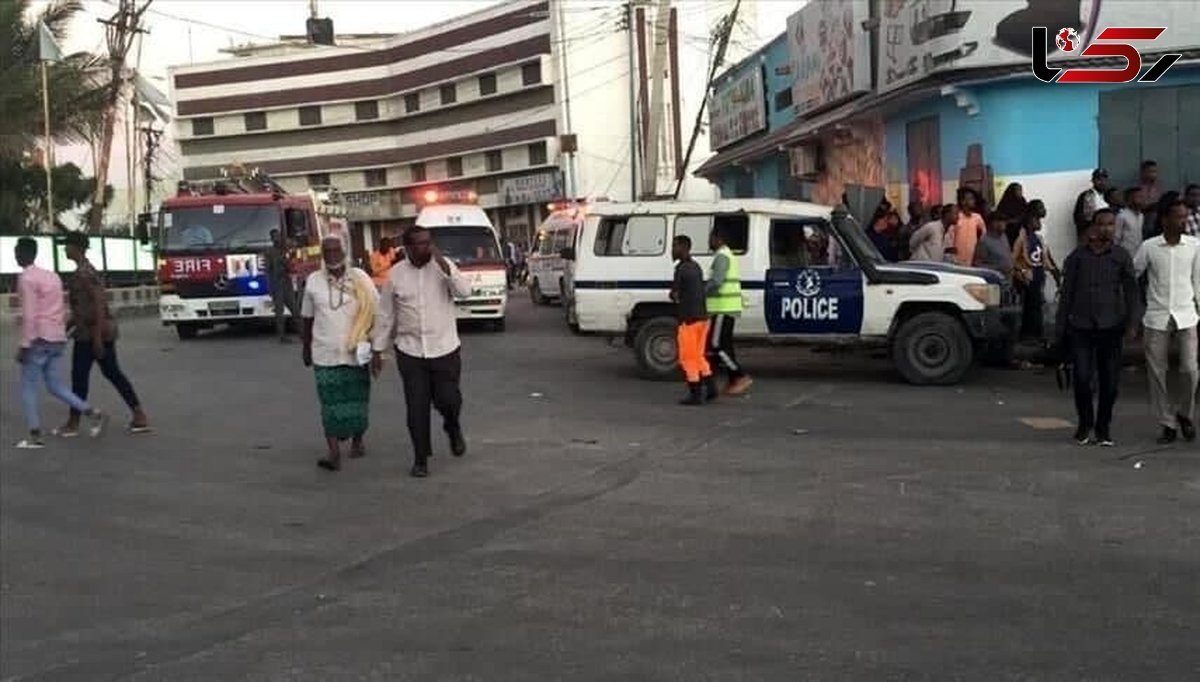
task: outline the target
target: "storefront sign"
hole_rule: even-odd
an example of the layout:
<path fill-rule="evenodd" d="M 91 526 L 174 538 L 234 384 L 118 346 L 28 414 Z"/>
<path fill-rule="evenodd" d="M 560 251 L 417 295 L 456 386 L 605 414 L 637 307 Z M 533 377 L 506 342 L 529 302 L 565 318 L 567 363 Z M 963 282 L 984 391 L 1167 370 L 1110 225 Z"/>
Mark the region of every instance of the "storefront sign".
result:
<path fill-rule="evenodd" d="M 1200 29 L 1200 14 L 1190 2 L 1153 2 L 1153 12 L 1147 16 L 1147 0 L 1085 0 L 1031 3 L 1026 0 L 884 0 L 880 18 L 879 89 L 883 92 L 903 86 L 936 72 L 977 67 L 1030 64 L 1032 56 L 1032 37 L 1034 27 L 1046 27 L 1047 53 L 1052 66 L 1055 60 L 1080 57 L 1079 52 L 1060 50 L 1056 38 L 1064 29 L 1072 29 L 1082 45 L 1090 45 L 1106 27 L 1155 25 L 1167 28 L 1153 43 L 1138 43 L 1137 47 L 1145 54 L 1151 52 L 1178 51 L 1195 45 L 1195 36 Z"/>
<path fill-rule="evenodd" d="M 766 112 L 762 69 L 755 63 L 751 68 L 716 88 L 710 100 L 710 140 L 712 149 L 717 150 L 766 128 Z"/>
<path fill-rule="evenodd" d="M 557 172 L 545 172 L 541 173 L 502 179 L 498 181 L 498 196 L 502 205 L 509 206 L 513 205 L 548 202 L 561 195 L 561 175 Z"/>
<path fill-rule="evenodd" d="M 793 99 L 797 114 L 801 115 L 842 101 L 853 95 L 870 89 L 870 36 L 861 26 L 869 17 L 868 0 L 824 0 L 810 3 L 787 19 L 787 41 L 794 76 Z"/>
<path fill-rule="evenodd" d="M 379 220 L 400 218 L 403 199 L 403 194 L 401 190 L 376 190 L 378 191 L 348 192 L 341 194 L 341 200 L 345 207 L 348 219 L 352 221 Z"/>

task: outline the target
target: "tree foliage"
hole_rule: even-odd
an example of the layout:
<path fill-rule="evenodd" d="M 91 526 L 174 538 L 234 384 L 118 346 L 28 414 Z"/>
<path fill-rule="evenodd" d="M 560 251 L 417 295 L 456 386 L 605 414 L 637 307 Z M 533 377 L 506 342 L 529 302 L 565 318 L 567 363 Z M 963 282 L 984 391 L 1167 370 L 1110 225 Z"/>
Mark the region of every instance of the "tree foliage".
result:
<path fill-rule="evenodd" d="M 37 231 L 38 227 L 45 224 L 46 208 L 46 180 L 44 168 L 33 163 L 0 161 L 0 234 L 17 234 Z M 89 207 L 95 192 L 96 182 L 95 178 L 85 176 L 82 170 L 72 162 L 52 168 L 53 202 L 56 217 L 65 212 Z M 105 201 L 111 201 L 115 189 L 108 185 L 105 189 Z"/>

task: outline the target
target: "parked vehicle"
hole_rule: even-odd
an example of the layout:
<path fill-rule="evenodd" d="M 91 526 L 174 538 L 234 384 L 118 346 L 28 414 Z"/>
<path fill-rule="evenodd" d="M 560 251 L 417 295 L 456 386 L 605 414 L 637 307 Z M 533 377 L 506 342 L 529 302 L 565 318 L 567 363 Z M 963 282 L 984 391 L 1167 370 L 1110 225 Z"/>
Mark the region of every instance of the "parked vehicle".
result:
<path fill-rule="evenodd" d="M 538 229 L 534 245 L 527 257 L 529 272 L 529 290 L 531 298 L 536 305 L 545 305 L 554 300 L 562 300 L 564 273 L 567 262 L 563 257 L 563 251 L 574 246 L 575 240 L 587 211 L 583 204 L 571 203 L 556 208 Z"/>
<path fill-rule="evenodd" d="M 737 199 L 712 202 L 599 203 L 588 210 L 574 250 L 569 293 L 581 331 L 622 338 L 633 351 L 641 375 L 660 380 L 676 376 L 675 317 L 669 294 L 673 269 L 668 242 L 677 234 L 691 237 L 694 256 L 707 273 L 712 257 L 708 234 L 719 228 L 740 262 L 743 309 L 736 330 L 738 338 L 886 346 L 900 374 L 912 384 L 952 384 L 960 381 L 973 364 L 977 348 L 1008 336 L 1020 313 L 1001 275 L 990 271 L 938 263 L 886 264 L 859 225 L 844 211 L 814 204 L 764 199 Z"/>
<path fill-rule="evenodd" d="M 504 331 L 508 293 L 506 265 L 496 231 L 484 210 L 478 206 L 475 192 L 441 192 L 430 190 L 423 194 L 423 203 L 416 220 L 417 225 L 429 229 L 434 242 L 447 258 L 451 259 L 471 282 L 472 292 L 470 296 L 457 302 L 458 320 L 486 320 L 495 331 Z"/>

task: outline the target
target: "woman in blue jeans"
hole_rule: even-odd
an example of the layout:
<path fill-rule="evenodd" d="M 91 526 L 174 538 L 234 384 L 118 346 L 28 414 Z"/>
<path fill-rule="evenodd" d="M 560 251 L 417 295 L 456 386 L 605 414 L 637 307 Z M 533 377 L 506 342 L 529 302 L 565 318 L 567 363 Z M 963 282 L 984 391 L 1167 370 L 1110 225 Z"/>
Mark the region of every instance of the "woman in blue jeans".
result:
<path fill-rule="evenodd" d="M 26 237 L 18 240 L 15 250 L 16 260 L 23 270 L 18 279 L 18 293 L 22 312 L 21 339 L 17 360 L 21 367 L 21 396 L 30 435 L 17 443 L 18 449 L 44 448 L 39 411 L 39 384 L 44 383 L 52 395 L 89 418 L 92 437 L 101 435 L 105 425 L 105 415 L 91 407 L 63 384 L 59 376 L 58 362 L 64 352 L 66 337 L 63 315 L 63 291 L 61 281 L 55 273 L 42 269 L 35 264 L 38 249 L 36 241 Z"/>

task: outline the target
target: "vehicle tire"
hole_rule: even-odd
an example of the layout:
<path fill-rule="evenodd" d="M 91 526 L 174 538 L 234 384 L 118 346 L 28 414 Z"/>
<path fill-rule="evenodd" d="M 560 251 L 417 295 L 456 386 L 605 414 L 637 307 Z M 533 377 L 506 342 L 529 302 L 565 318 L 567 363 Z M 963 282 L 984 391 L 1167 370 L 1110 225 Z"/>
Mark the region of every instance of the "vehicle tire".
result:
<path fill-rule="evenodd" d="M 178 337 L 181 340 L 190 340 L 195 338 L 198 334 L 199 328 L 193 324 L 180 323 L 175 325 L 175 329 Z"/>
<path fill-rule="evenodd" d="M 535 278 L 532 282 L 529 289 L 531 299 L 535 305 L 545 305 L 548 303 L 548 299 L 542 294 L 538 280 Z"/>
<path fill-rule="evenodd" d="M 633 345 L 639 376 L 644 379 L 661 381 L 678 379 L 677 341 L 676 343 L 677 323 L 673 317 L 656 317 L 645 321 L 639 326 L 635 335 Z"/>
<path fill-rule="evenodd" d="M 939 312 L 925 312 L 914 316 L 903 323 L 892 341 L 892 358 L 897 369 L 908 383 L 916 385 L 950 385 L 958 383 L 971 367 L 974 359 L 974 348 L 970 337 L 962 323 L 953 316 Z"/>

